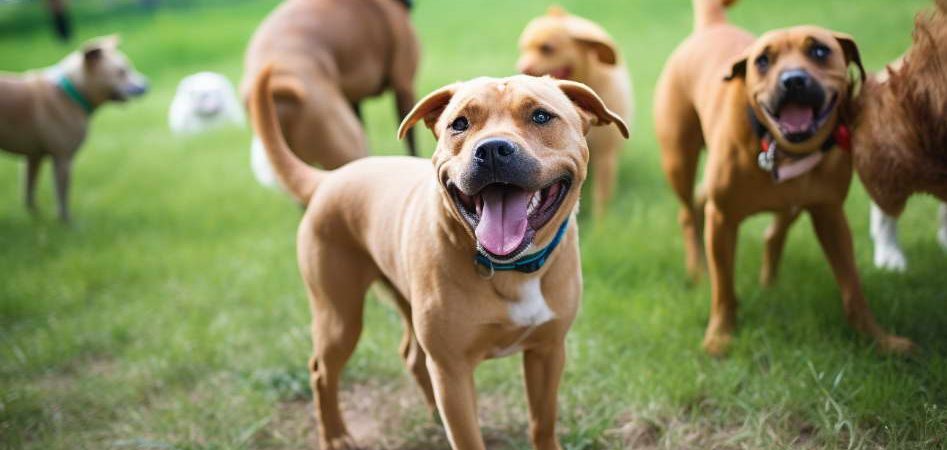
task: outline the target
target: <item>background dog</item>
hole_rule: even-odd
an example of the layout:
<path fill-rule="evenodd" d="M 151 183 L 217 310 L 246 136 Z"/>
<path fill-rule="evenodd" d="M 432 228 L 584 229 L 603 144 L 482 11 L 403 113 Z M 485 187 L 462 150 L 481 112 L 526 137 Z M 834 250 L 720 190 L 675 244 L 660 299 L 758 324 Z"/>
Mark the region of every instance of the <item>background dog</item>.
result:
<path fill-rule="evenodd" d="M 874 264 L 881 268 L 903 271 L 908 264 L 897 240 L 897 218 L 903 211 L 909 197 L 915 193 L 927 193 L 947 202 L 947 75 L 947 0 L 938 0 L 933 11 L 922 13 L 917 18 L 913 44 L 902 59 L 887 68 L 883 74 L 868 80 L 860 97 L 861 111 L 853 136 L 855 168 L 873 201 L 871 216 L 871 232 L 875 247 Z M 947 250 L 947 204 L 940 207 L 938 241 Z"/>
<path fill-rule="evenodd" d="M 874 338 L 882 351 L 905 352 L 913 346 L 909 340 L 888 333 L 877 324 L 862 293 L 855 262 L 851 235 L 843 208 L 852 177 L 851 154 L 842 149 L 856 82 L 850 75 L 850 65 L 856 65 L 864 79 L 858 48 L 849 36 L 810 25 L 771 31 L 758 38 L 726 22 L 724 0 L 694 0 L 695 30 L 671 55 L 659 80 L 655 100 L 655 124 L 665 172 L 682 205 L 680 216 L 685 238 L 688 269 L 695 278 L 701 269 L 699 209 L 703 206 L 712 289 L 712 307 L 703 345 L 710 354 L 722 354 L 728 349 L 736 322 L 737 299 L 734 284 L 734 260 L 739 226 L 747 216 L 766 211 L 776 212 L 776 220 L 767 234 L 762 279 L 765 284 L 774 280 L 788 228 L 802 210 L 807 211 L 841 290 L 846 317 L 855 329 Z M 703 205 L 694 202 L 694 186 L 700 151 L 705 144 L 710 152 L 705 175 Z"/>
<path fill-rule="evenodd" d="M 389 88 L 394 91 L 399 117 L 403 118 L 414 104 L 415 97 L 413 83 L 419 56 L 419 46 L 405 3 L 392 0 L 352 0 L 341 2 L 330 0 L 288 0 L 273 11 L 262 23 L 250 41 L 245 58 L 245 70 L 241 90 L 243 98 L 247 100 L 254 81 L 262 68 L 272 63 L 276 63 L 271 86 L 282 131 L 291 149 L 306 163 L 332 169 L 368 154 L 367 144 L 360 121 L 359 103 L 366 98 L 379 95 Z M 272 177 L 270 168 L 262 166 L 266 162 L 259 142 L 255 139 L 251 149 L 254 170 L 260 182 L 266 184 Z M 407 144 L 410 154 L 416 154 L 413 135 L 408 135 Z"/>
<path fill-rule="evenodd" d="M 588 87 L 573 82 L 523 76 L 501 79 L 479 79 L 447 86 L 423 98 L 406 118 L 398 132 L 401 137 L 418 121 L 424 120 L 439 142 L 432 162 L 420 158 L 381 157 L 361 159 L 329 173 L 304 165 L 288 148 L 281 135 L 269 87 L 270 73 L 264 70 L 250 103 L 252 119 L 283 186 L 308 208 L 298 230 L 298 263 L 310 297 L 314 354 L 310 366 L 322 449 L 355 449 L 338 408 L 339 374 L 354 350 L 361 330 L 364 296 L 370 284 L 379 280 L 389 286 L 406 324 L 401 354 L 431 407 L 437 407 L 454 449 L 485 449 L 478 424 L 473 369 L 483 360 L 523 351 L 533 445 L 539 449 L 560 449 L 555 432 L 558 385 L 565 359 L 564 339 L 577 311 L 581 295 L 581 271 L 575 215 L 589 155 L 584 136 L 593 125 L 615 124 L 627 136 L 625 125 Z"/>
<path fill-rule="evenodd" d="M 85 138 L 91 114 L 106 102 L 122 102 L 146 93 L 147 82 L 144 76 L 134 70 L 132 63 L 118 48 L 119 40 L 114 35 L 88 41 L 77 51 L 70 54 L 58 64 L 44 71 L 30 72 L 21 76 L 11 75 L 0 76 L 0 148 L 26 157 L 25 204 L 29 210 L 35 211 L 35 184 L 41 164 L 46 157 L 52 157 L 54 166 L 54 178 L 60 219 L 67 223 L 70 219 L 68 197 L 73 159 Z"/>
<path fill-rule="evenodd" d="M 179 84 L 169 110 L 168 119 L 170 129 L 176 134 L 191 134 L 198 133 L 227 124 L 243 126 L 245 119 L 243 111 L 232 84 L 227 78 L 220 74 L 209 72 L 201 72 L 184 78 Z"/>
<path fill-rule="evenodd" d="M 549 75 L 555 78 L 572 80 L 588 85 L 598 94 L 609 108 L 630 124 L 633 113 L 633 102 L 631 81 L 618 46 L 602 27 L 586 19 L 568 14 L 562 7 L 552 6 L 546 15 L 533 20 L 526 26 L 519 40 L 520 57 L 517 66 L 519 72 L 536 76 Z M 593 180 L 593 216 L 602 218 L 617 182 L 620 154 L 624 141 L 623 136 L 615 129 L 608 127 L 591 130 L 588 139 L 589 147 L 592 154 L 590 163 Z"/>

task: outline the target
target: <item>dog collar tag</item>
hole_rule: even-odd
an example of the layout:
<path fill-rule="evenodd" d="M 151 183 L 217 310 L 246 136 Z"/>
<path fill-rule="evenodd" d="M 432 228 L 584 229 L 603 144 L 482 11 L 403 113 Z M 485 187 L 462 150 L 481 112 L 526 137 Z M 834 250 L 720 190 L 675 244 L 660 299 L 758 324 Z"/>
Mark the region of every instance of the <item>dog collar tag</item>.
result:
<path fill-rule="evenodd" d="M 776 162 L 775 163 L 776 155 L 776 141 L 772 140 L 765 151 L 761 151 L 758 155 L 758 166 L 763 170 L 769 172 L 773 172 Z"/>

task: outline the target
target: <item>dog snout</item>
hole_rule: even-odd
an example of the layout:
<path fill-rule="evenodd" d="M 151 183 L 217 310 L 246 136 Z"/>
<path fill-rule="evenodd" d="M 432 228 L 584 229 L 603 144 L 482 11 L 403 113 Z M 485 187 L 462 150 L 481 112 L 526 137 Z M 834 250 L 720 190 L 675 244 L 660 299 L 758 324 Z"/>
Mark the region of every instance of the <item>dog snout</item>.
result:
<path fill-rule="evenodd" d="M 804 70 L 798 69 L 784 71 L 780 75 L 780 84 L 787 93 L 793 93 L 804 92 L 811 88 L 814 83 L 810 74 Z"/>
<path fill-rule="evenodd" d="M 471 159 L 460 177 L 456 180 L 459 186 L 465 193 L 472 194 L 477 192 L 485 186 L 492 183 L 501 183 L 510 184 L 537 189 L 537 176 L 541 172 L 539 162 L 514 141 L 504 138 L 486 138 L 474 146 Z"/>
<path fill-rule="evenodd" d="M 478 165 L 489 167 L 493 167 L 507 163 L 517 150 L 517 146 L 513 143 L 504 139 L 490 139 L 479 144 L 474 151 L 474 158 Z"/>

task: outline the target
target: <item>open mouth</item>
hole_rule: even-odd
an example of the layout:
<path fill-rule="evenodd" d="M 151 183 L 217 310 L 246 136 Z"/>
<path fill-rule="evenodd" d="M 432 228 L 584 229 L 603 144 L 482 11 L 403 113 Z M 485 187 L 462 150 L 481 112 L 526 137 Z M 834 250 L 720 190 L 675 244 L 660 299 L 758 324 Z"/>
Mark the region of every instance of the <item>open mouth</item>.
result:
<path fill-rule="evenodd" d="M 572 68 L 568 66 L 564 66 L 557 69 L 550 71 L 549 75 L 557 79 L 568 79 L 572 74 Z"/>
<path fill-rule="evenodd" d="M 536 233 L 552 219 L 562 204 L 571 185 L 571 178 L 563 176 L 539 191 L 528 191 L 519 186 L 503 183 L 495 183 L 488 185 L 473 195 L 466 195 L 452 183 L 448 181 L 448 189 L 457 209 L 474 231 L 479 247 L 489 255 L 501 260 L 514 258 L 526 250 L 530 245 Z"/>
<path fill-rule="evenodd" d="M 780 132 L 789 142 L 798 143 L 808 140 L 822 127 L 835 107 L 838 96 L 836 92 L 827 104 L 820 102 L 786 99 L 780 101 L 774 112 L 767 108 L 762 108 L 769 117 L 779 128 Z"/>

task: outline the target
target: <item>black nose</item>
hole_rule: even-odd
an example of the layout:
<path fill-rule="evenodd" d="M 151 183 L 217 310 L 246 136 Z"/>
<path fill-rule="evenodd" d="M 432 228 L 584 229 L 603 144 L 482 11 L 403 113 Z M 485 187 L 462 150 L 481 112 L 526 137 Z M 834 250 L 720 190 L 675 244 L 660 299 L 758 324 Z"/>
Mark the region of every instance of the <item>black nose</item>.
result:
<path fill-rule="evenodd" d="M 804 91 L 810 87 L 812 83 L 812 79 L 808 72 L 797 69 L 795 70 L 788 70 L 780 74 L 780 82 L 783 88 L 788 92 L 799 92 Z"/>
<path fill-rule="evenodd" d="M 491 139 L 480 143 L 476 148 L 474 154 L 474 158 L 478 164 L 489 166 L 503 163 L 510 159 L 510 157 L 516 153 L 517 147 L 512 143 L 503 139 Z"/>

